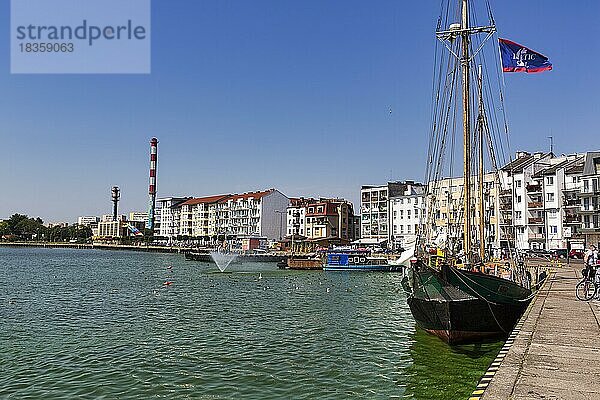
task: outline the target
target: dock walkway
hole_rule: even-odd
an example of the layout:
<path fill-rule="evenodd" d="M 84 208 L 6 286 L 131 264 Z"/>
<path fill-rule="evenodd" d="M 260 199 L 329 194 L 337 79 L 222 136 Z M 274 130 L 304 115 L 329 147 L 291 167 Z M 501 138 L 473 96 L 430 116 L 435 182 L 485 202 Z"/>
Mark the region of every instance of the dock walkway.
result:
<path fill-rule="evenodd" d="M 573 267 L 564 266 L 549 274 L 549 281 L 544 285 L 519 322 L 517 327 L 473 394 L 472 399 L 492 400 L 503 399 L 600 399 L 600 302 L 594 301 L 588 303 L 579 301 L 575 298 L 575 286 L 581 278 L 581 264 Z"/>

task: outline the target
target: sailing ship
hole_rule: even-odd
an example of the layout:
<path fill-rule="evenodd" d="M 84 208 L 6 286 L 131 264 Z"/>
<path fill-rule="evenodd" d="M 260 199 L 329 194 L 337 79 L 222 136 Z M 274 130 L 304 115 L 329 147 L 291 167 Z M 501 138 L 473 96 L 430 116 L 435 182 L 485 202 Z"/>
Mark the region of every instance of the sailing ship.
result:
<path fill-rule="evenodd" d="M 499 62 L 497 47 L 488 51 L 486 45 L 494 43 L 497 29 L 487 0 L 487 24 L 477 26 L 478 13 L 471 6 L 484 1 L 458 0 L 456 8 L 451 10 L 449 5 L 441 12 L 436 32 L 436 62 L 440 62 L 435 68 L 432 124 L 426 178 L 427 182 L 426 223 L 419 234 L 415 255 L 403 283 L 411 313 L 420 327 L 450 344 L 470 342 L 507 336 L 525 310 L 532 296 L 524 262 L 515 259 L 492 263 L 493 258 L 490 237 L 496 233 L 485 223 L 490 214 L 486 211 L 493 196 L 510 187 L 498 170 L 498 147 L 502 145 L 501 134 L 508 133 L 506 120 L 495 115 L 499 107 L 486 107 L 486 101 L 493 101 L 492 88 L 500 94 L 499 101 L 503 102 L 500 63 L 490 65 L 484 60 L 491 54 Z M 443 176 L 453 176 L 454 167 L 462 167 L 462 182 L 456 187 L 442 187 Z M 495 84 L 483 78 L 489 77 L 488 67 L 496 70 L 499 78 Z M 516 255 L 514 249 L 506 248 L 503 254 Z M 462 151 L 462 163 L 453 155 Z M 445 227 L 438 227 L 440 220 L 446 223 Z"/>

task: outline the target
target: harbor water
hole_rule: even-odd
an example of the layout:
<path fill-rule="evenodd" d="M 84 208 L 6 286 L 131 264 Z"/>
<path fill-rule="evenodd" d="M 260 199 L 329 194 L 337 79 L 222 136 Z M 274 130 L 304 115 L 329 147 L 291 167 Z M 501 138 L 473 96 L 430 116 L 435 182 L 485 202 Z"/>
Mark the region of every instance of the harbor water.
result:
<path fill-rule="evenodd" d="M 14 399 L 115 399 L 161 398 L 176 399 L 388 399 L 466 399 L 503 343 L 450 347 L 416 328 L 400 284 L 401 274 L 278 270 L 275 264 L 232 264 L 222 273 L 213 265 L 184 260 L 183 255 L 113 251 L 0 247 L 0 398 Z"/>

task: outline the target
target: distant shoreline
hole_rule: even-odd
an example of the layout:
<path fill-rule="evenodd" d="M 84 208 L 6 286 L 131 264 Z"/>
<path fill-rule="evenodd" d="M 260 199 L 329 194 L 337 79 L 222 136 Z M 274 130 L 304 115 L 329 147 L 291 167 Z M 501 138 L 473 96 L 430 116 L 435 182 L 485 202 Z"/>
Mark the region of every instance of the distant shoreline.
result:
<path fill-rule="evenodd" d="M 41 248 L 60 248 L 83 249 L 117 250 L 125 250 L 143 252 L 170 253 L 183 253 L 194 249 L 190 247 L 174 247 L 152 246 L 121 245 L 101 244 L 89 244 L 67 243 L 56 243 L 26 242 L 0 242 L 0 246 L 5 247 Z"/>

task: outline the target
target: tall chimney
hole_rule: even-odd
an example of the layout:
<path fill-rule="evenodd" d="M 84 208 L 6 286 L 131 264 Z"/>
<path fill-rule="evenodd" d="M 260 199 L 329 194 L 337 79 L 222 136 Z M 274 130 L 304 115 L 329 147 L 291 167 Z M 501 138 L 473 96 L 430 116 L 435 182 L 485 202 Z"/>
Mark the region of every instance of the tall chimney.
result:
<path fill-rule="evenodd" d="M 157 157 L 157 148 L 158 142 L 157 138 L 152 138 L 150 142 L 150 170 L 149 187 L 148 218 L 146 228 L 153 232 L 154 227 L 156 192 L 156 185 Z"/>

